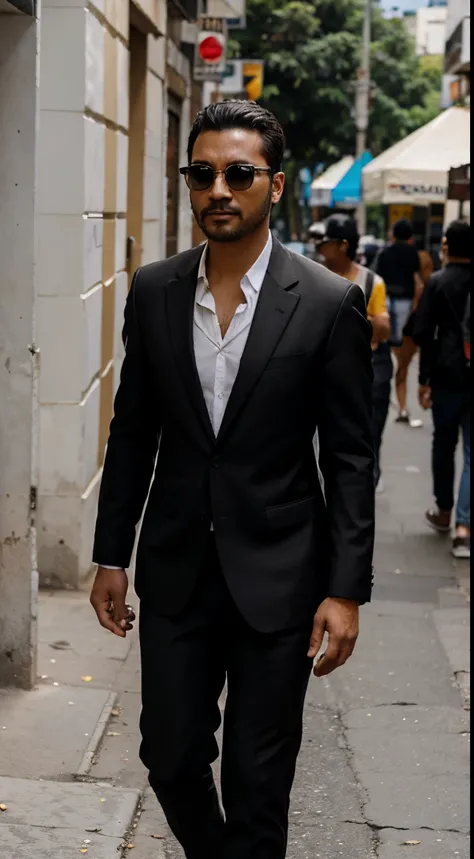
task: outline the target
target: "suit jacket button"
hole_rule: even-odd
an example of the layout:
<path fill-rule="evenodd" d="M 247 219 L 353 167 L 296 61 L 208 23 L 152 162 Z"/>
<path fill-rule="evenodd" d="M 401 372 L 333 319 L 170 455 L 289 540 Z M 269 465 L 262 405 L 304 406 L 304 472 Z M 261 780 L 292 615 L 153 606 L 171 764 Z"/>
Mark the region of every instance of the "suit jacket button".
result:
<path fill-rule="evenodd" d="M 214 468 L 218 468 L 220 466 L 220 462 L 218 457 L 217 456 L 212 458 L 212 464 Z"/>

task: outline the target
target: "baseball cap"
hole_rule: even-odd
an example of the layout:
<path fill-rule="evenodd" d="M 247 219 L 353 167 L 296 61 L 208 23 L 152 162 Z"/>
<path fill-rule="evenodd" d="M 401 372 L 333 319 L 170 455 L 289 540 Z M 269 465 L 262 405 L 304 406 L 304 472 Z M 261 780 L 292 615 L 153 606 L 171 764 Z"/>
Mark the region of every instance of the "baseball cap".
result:
<path fill-rule="evenodd" d="M 336 214 L 331 216 L 326 220 L 323 234 L 317 235 L 317 244 L 321 244 L 328 241 L 338 241 L 359 242 L 359 236 L 356 222 L 348 215 L 340 214 Z"/>

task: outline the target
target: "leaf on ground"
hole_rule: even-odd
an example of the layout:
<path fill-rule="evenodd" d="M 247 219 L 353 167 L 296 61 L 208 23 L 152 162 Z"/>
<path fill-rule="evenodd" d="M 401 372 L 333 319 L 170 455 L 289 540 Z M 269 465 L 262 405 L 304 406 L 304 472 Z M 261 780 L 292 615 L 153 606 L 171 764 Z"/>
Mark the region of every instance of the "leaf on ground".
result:
<path fill-rule="evenodd" d="M 127 849 L 132 850 L 130 849 L 134 849 L 134 844 L 130 843 L 127 845 Z"/>
<path fill-rule="evenodd" d="M 152 833 L 151 838 L 159 840 L 164 840 L 165 836 L 160 834 L 153 834 Z"/>
<path fill-rule="evenodd" d="M 81 679 L 82 681 L 87 683 L 92 681 L 93 679 L 93 677 L 89 675 L 84 675 L 86 676 L 82 676 Z"/>
<path fill-rule="evenodd" d="M 106 733 L 108 737 L 114 737 L 121 736 L 121 734 L 120 732 L 110 731 Z"/>
<path fill-rule="evenodd" d="M 6 805 L 2 803 L 1 805 L 0 803 L 0 811 L 4 812 L 5 811 L 7 810 L 7 806 Z"/>
<path fill-rule="evenodd" d="M 403 844 L 410 846 L 416 846 L 421 844 L 423 842 L 420 840 L 408 840 Z"/>
<path fill-rule="evenodd" d="M 97 827 L 93 828 L 84 830 L 89 833 L 99 833 L 102 831 L 100 827 Z"/>
<path fill-rule="evenodd" d="M 120 709 L 116 708 L 114 708 L 113 710 L 112 708 L 111 714 L 113 717 L 117 717 L 120 716 Z"/>

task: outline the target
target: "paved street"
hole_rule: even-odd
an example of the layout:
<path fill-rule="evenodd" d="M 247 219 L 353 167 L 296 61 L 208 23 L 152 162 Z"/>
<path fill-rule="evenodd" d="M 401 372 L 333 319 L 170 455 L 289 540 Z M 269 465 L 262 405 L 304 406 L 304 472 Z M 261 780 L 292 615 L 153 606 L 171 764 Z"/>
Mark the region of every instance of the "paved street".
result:
<path fill-rule="evenodd" d="M 328 680 L 311 682 L 306 709 L 304 739 L 292 802 L 289 859 L 467 859 L 469 852 L 468 830 L 469 690 L 468 604 L 457 583 L 469 594 L 468 570 L 451 559 L 448 542 L 425 530 L 422 513 L 430 500 L 429 454 L 430 428 L 413 429 L 395 425 L 391 416 L 387 431 L 384 455 L 385 494 L 378 499 L 376 585 L 373 604 L 363 609 L 361 635 L 354 657 Z M 112 859 L 121 850 L 137 859 L 182 859 L 182 853 L 169 834 L 155 799 L 146 788 L 146 775 L 138 760 L 139 681 L 136 636 L 122 643 L 97 628 L 85 593 L 43 593 L 40 612 L 41 676 L 37 693 L 7 692 L 0 699 L 0 800 L 8 809 L 0 814 L 0 859 L 73 858 L 86 849 L 88 859 Z"/>
<path fill-rule="evenodd" d="M 466 569 L 456 567 L 449 554 L 449 543 L 425 529 L 421 516 L 431 497 L 429 472 L 430 425 L 415 429 L 394 425 L 392 418 L 387 428 L 384 456 L 385 493 L 378 499 L 376 581 L 373 603 L 362 610 L 362 629 L 356 652 L 348 664 L 325 681 L 312 681 L 307 701 L 304 738 L 292 802 L 289 859 L 413 859 L 467 859 L 469 854 L 468 781 L 469 751 L 469 714 L 454 675 L 463 684 L 468 652 L 468 611 L 454 590 L 457 575 L 464 577 Z M 182 852 L 170 842 L 167 849 L 170 859 L 182 859 Z"/>

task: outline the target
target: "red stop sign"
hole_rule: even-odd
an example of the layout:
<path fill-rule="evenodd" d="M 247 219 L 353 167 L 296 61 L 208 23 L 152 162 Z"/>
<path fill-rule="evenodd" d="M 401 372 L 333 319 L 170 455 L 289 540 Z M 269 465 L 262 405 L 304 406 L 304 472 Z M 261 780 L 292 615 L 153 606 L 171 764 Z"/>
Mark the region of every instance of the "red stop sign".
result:
<path fill-rule="evenodd" d="M 214 63 L 221 59 L 223 52 L 223 46 L 219 40 L 214 36 L 211 35 L 205 38 L 199 45 L 199 54 L 202 59 L 207 62 Z"/>

